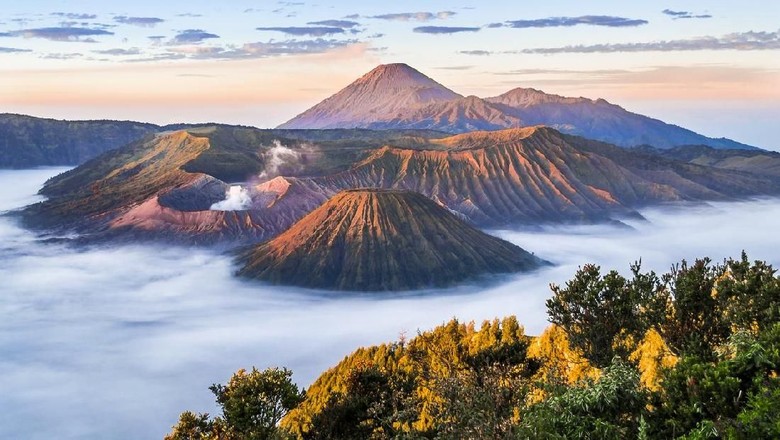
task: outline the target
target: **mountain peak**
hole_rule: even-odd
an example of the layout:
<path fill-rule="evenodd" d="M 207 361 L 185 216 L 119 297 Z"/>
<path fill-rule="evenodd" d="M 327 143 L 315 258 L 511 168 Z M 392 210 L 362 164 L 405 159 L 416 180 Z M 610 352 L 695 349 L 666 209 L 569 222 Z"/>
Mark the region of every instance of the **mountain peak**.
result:
<path fill-rule="evenodd" d="M 395 63 L 378 66 L 332 96 L 280 126 L 285 129 L 308 128 L 342 128 L 369 127 L 375 120 L 392 119 L 400 113 L 429 104 L 457 99 L 461 96 L 408 65 L 401 63 Z"/>
<path fill-rule="evenodd" d="M 515 108 L 525 108 L 543 104 L 553 103 L 558 104 L 572 104 L 580 102 L 591 102 L 586 98 L 579 98 L 565 97 L 553 94 L 549 94 L 534 88 L 526 88 L 518 87 L 498 96 L 485 99 L 489 102 L 503 104 Z"/>
<path fill-rule="evenodd" d="M 382 189 L 354 189 L 340 192 L 276 238 L 250 249 L 239 256 L 239 261 L 243 266 L 239 275 L 280 284 L 288 284 L 314 288 L 342 290 L 404 290 L 445 286 L 484 274 L 513 272 L 533 269 L 545 263 L 519 247 L 473 228 L 430 199 L 416 192 Z"/>

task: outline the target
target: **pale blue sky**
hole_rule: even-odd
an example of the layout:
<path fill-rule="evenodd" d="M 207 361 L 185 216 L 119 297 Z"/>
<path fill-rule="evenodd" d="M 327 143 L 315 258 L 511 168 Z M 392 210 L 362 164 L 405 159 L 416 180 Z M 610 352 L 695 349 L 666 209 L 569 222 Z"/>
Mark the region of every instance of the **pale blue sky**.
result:
<path fill-rule="evenodd" d="M 106 117 L 164 122 L 205 120 L 273 127 L 347 84 L 379 63 L 406 62 L 460 93 L 492 96 L 522 85 L 560 94 L 604 98 L 633 110 L 693 128 L 711 136 L 725 136 L 766 147 L 780 147 L 774 136 L 774 122 L 780 115 L 780 2 L 671 1 L 667 2 L 573 1 L 518 2 L 514 1 L 275 2 L 231 1 L 68 1 L 4 2 L 0 23 L 0 110 L 66 118 Z"/>

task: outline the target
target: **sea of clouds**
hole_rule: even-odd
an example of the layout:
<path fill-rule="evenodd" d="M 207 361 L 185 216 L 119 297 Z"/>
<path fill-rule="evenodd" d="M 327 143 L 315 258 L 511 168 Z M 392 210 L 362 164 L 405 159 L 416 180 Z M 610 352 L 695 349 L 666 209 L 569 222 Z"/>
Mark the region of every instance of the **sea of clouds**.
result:
<path fill-rule="evenodd" d="M 287 366 L 303 387 L 359 346 L 394 340 L 403 332 L 410 336 L 455 317 L 469 322 L 515 313 L 529 334 L 537 334 L 547 325 L 544 303 L 549 294 L 549 284 L 566 282 L 581 264 L 592 262 L 628 273 L 628 264 L 641 258 L 644 267 L 663 272 L 680 259 L 738 257 L 743 248 L 752 257 L 780 265 L 780 239 L 776 233 L 776 219 L 780 218 L 780 200 L 754 201 L 644 210 L 647 221 L 631 221 L 633 229 L 604 226 L 574 226 L 525 231 L 492 231 L 557 265 L 531 274 L 507 277 L 504 282 L 490 286 L 468 285 L 456 289 L 401 295 L 351 295 L 334 297 L 320 292 L 265 286 L 234 279 L 230 257 L 209 251 L 157 246 L 110 246 L 81 249 L 62 244 L 43 243 L 36 235 L 18 227 L 12 217 L 0 217 L 0 419 L 0 438 L 51 439 L 162 438 L 184 409 L 214 413 L 216 409 L 208 385 L 225 382 L 238 367 Z M 0 171 L 0 212 L 39 200 L 35 193 L 45 179 L 64 170 L 60 169 Z"/>

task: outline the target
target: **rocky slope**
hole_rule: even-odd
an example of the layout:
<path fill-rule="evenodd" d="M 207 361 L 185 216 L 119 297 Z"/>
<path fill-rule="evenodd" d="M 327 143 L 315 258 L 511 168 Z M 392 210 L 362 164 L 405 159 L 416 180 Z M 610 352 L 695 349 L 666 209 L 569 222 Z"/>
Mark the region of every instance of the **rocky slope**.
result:
<path fill-rule="evenodd" d="M 404 63 L 379 66 L 344 89 L 280 126 L 284 128 L 316 129 L 321 128 L 363 128 L 386 129 L 423 128 L 455 133 L 546 125 L 563 132 L 606 142 L 625 147 L 648 145 L 658 148 L 669 148 L 682 145 L 707 145 L 715 148 L 742 149 L 755 148 L 724 138 L 716 139 L 707 137 L 683 128 L 628 111 L 603 99 L 571 98 L 548 94 L 534 89 L 518 88 L 498 96 L 484 99 L 471 96 L 466 98 L 446 88 Z"/>
<path fill-rule="evenodd" d="M 238 261 L 243 266 L 237 273 L 242 276 L 273 283 L 331 290 L 373 291 L 390 290 L 410 290 L 431 287 L 444 287 L 485 274 L 525 271 L 539 267 L 543 262 L 519 247 L 474 229 L 426 197 L 413 192 L 370 189 L 356 189 L 339 193 L 277 237 L 240 254 Z"/>
<path fill-rule="evenodd" d="M 615 216 L 632 214 L 636 208 L 663 202 L 705 200 L 729 200 L 751 195 L 780 193 L 777 179 L 675 161 L 563 134 L 545 126 L 494 132 L 475 132 L 427 142 L 425 146 L 412 149 L 387 146 L 375 151 L 347 171 L 313 179 L 287 179 L 288 189 L 277 197 L 276 203 L 296 204 L 287 198 L 323 198 L 345 188 L 370 187 L 405 189 L 421 193 L 457 212 L 476 225 L 493 227 L 511 224 L 534 224 L 542 222 L 580 222 L 603 221 Z"/>
<path fill-rule="evenodd" d="M 122 121 L 66 121 L 38 118 L 13 114 L 0 114 L 0 168 L 27 168 L 41 166 L 70 165 L 78 165 L 105 152 L 128 144 L 161 129 L 157 125 Z"/>

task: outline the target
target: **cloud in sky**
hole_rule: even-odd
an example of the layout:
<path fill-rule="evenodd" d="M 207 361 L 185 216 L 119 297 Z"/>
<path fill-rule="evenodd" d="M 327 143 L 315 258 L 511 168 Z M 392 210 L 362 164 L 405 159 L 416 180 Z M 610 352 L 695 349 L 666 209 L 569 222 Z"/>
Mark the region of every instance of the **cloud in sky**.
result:
<path fill-rule="evenodd" d="M 101 50 L 97 50 L 92 52 L 103 55 L 122 56 L 134 55 L 138 55 L 142 53 L 140 49 L 138 48 L 125 49 L 119 48 L 113 48 L 115 49 Z"/>
<path fill-rule="evenodd" d="M 436 13 L 430 12 L 413 12 L 393 13 L 377 15 L 369 17 L 370 18 L 394 21 L 419 21 L 423 22 L 438 19 L 446 19 L 456 15 L 456 12 L 450 11 L 441 11 Z"/>
<path fill-rule="evenodd" d="M 214 39 L 221 38 L 217 35 L 200 29 L 187 29 L 180 32 L 168 43 L 172 45 L 195 44 L 199 44 L 208 39 Z"/>
<path fill-rule="evenodd" d="M 507 21 L 504 26 L 514 28 L 537 28 L 560 27 L 568 27 L 580 25 L 588 25 L 610 27 L 634 27 L 648 24 L 648 20 L 638 19 L 633 19 L 613 16 L 587 15 L 588 16 L 570 17 L 553 17 L 529 20 L 521 20 Z M 488 26 L 497 27 L 495 23 Z"/>
<path fill-rule="evenodd" d="M 452 34 L 466 32 L 477 32 L 481 29 L 478 27 L 462 27 L 440 26 L 423 26 L 419 27 L 416 27 L 412 30 L 417 33 L 434 34 Z"/>
<path fill-rule="evenodd" d="M 23 49 L 4 47 L 0 47 L 0 53 L 16 53 L 31 52 L 31 50 L 27 49 Z"/>
<path fill-rule="evenodd" d="M 719 37 L 708 36 L 686 39 L 639 43 L 611 43 L 592 45 L 576 45 L 559 47 L 526 49 L 516 52 L 530 54 L 590 53 L 639 52 L 661 51 L 663 52 L 678 51 L 725 50 L 749 51 L 754 50 L 780 50 L 780 32 L 758 32 L 750 31 L 746 32 L 729 34 Z"/>
<path fill-rule="evenodd" d="M 274 56 L 320 54 L 333 50 L 359 44 L 358 40 L 341 40 L 317 38 L 313 40 L 297 40 L 258 42 L 244 44 L 243 46 L 226 48 L 217 46 L 204 47 L 200 46 L 187 46 L 168 49 L 169 53 L 193 59 L 250 59 L 274 57 Z"/>
<path fill-rule="evenodd" d="M 697 18 L 701 19 L 712 18 L 712 15 L 708 14 L 701 14 L 697 15 L 692 12 L 686 11 L 677 11 L 666 9 L 661 12 L 664 14 L 670 16 L 674 19 L 686 19 Z"/>
<path fill-rule="evenodd" d="M 83 13 L 71 13 L 59 12 L 55 12 L 50 15 L 69 19 L 74 20 L 87 20 L 96 19 L 97 15 L 93 14 Z"/>
<path fill-rule="evenodd" d="M 153 27 L 159 24 L 164 22 L 165 20 L 160 18 L 154 17 L 140 17 L 120 16 L 116 16 L 113 20 L 119 23 L 137 26 L 144 27 Z"/>
<path fill-rule="evenodd" d="M 352 28 L 360 25 L 360 23 L 354 21 L 346 20 L 321 20 L 323 21 L 310 22 L 306 24 L 310 25 L 314 25 L 334 27 L 343 28 Z"/>
<path fill-rule="evenodd" d="M 493 52 L 486 50 L 462 50 L 457 53 L 468 55 L 483 56 L 493 55 Z"/>
<path fill-rule="evenodd" d="M 318 26 L 309 26 L 307 27 L 258 27 L 257 30 L 262 31 L 274 31 L 297 36 L 309 36 L 320 37 L 335 34 L 345 33 L 344 29 L 340 27 Z"/>
<path fill-rule="evenodd" d="M 114 35 L 114 33 L 101 29 L 74 27 L 48 27 L 46 28 L 36 28 L 10 32 L 11 36 L 18 36 L 26 38 L 41 38 L 53 41 L 65 41 L 94 42 L 95 40 L 89 37 L 98 36 Z"/>

